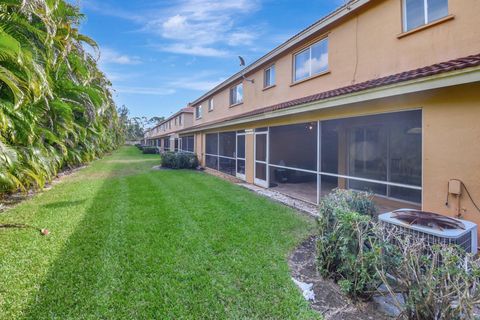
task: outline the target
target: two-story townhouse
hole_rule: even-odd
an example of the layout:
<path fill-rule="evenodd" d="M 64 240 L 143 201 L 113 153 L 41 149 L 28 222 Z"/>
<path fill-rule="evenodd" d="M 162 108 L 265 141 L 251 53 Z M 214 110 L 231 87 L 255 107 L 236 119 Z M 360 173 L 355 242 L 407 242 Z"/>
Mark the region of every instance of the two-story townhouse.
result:
<path fill-rule="evenodd" d="M 318 203 L 321 196 L 335 188 L 345 188 L 373 191 L 381 208 L 416 207 L 449 215 L 460 215 L 479 223 L 480 183 L 480 31 L 477 20 L 480 13 L 480 0 L 354 0 L 313 24 L 194 101 L 195 117 L 192 127 L 182 130 L 181 135 L 195 135 L 195 151 L 205 166 L 313 203 Z M 461 181 L 461 194 L 449 193 L 448 185 L 453 178 Z"/>
<path fill-rule="evenodd" d="M 145 135 L 148 145 L 157 146 L 163 151 L 173 151 L 194 152 L 194 135 L 185 135 L 181 138 L 179 137 L 178 132 L 193 125 L 193 115 L 194 109 L 191 107 L 185 107 L 147 131 Z"/>

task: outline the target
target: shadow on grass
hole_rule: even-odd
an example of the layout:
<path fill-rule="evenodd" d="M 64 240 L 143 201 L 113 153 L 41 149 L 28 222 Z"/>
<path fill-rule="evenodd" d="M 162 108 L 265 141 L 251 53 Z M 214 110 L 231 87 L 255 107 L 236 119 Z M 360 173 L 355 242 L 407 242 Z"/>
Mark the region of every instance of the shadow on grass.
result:
<path fill-rule="evenodd" d="M 130 170 L 129 164 L 119 164 L 106 168 L 104 174 L 111 176 L 104 180 L 86 212 L 48 272 L 38 291 L 23 311 L 27 319 L 272 319 L 315 319 L 289 277 L 285 251 L 295 242 L 294 230 L 307 227 L 301 220 L 291 218 L 288 210 L 266 202 L 263 198 L 252 197 L 249 192 L 211 177 L 189 172 L 154 172 L 146 162 L 139 170 L 139 175 L 125 176 L 124 171 Z"/>
<path fill-rule="evenodd" d="M 116 287 L 125 286 L 125 283 L 110 283 L 112 277 L 120 278 L 112 261 L 122 255 L 122 247 L 121 243 L 112 244 L 116 239 L 124 210 L 129 209 L 124 207 L 123 197 L 118 195 L 124 193 L 125 181 L 121 178 L 116 179 L 107 179 L 100 188 L 91 205 L 86 211 L 82 221 L 78 225 L 66 242 L 66 246 L 52 265 L 44 281 L 24 312 L 25 319 L 104 319 L 109 313 L 108 308 L 112 306 L 107 302 Z M 47 206 L 57 210 L 69 205 L 82 204 L 85 200 L 79 201 L 60 201 Z M 111 171 L 118 169 L 114 167 Z"/>

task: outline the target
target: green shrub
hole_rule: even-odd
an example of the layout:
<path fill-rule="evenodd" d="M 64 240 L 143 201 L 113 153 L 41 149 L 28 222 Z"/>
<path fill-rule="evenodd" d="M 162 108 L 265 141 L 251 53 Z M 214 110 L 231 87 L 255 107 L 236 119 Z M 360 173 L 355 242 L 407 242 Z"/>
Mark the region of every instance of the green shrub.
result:
<path fill-rule="evenodd" d="M 353 298 L 367 298 L 374 294 L 381 283 L 385 285 L 398 309 L 402 311 L 400 318 L 416 320 L 459 319 L 474 319 L 474 310 L 480 306 L 480 259 L 464 252 L 461 248 L 451 245 L 432 245 L 424 239 L 403 234 L 398 228 L 386 228 L 373 220 L 375 208 L 370 194 L 341 190 L 337 190 L 321 200 L 318 222 L 319 232 L 317 245 L 318 263 L 319 270 L 322 276 L 334 279 L 339 285 L 341 290 Z M 403 299 L 397 298 L 400 293 Z"/>
<path fill-rule="evenodd" d="M 377 238 L 389 239 L 384 243 L 396 243 L 392 245 L 383 247 L 383 264 L 376 264 L 377 272 L 391 294 L 400 293 L 403 297 L 404 303 L 394 298 L 394 302 L 400 310 L 403 310 L 402 318 L 421 320 L 460 319 L 474 319 L 474 309 L 480 305 L 480 260 L 457 246 L 443 244 L 433 245 L 421 238 L 413 238 L 400 233 L 396 233 L 378 227 Z"/>
<path fill-rule="evenodd" d="M 159 152 L 157 147 L 148 146 L 144 146 L 142 149 L 143 154 L 158 154 Z"/>
<path fill-rule="evenodd" d="M 319 233 L 317 246 L 318 266 L 322 276 L 331 278 L 338 282 L 342 290 L 353 298 L 367 297 L 374 293 L 377 287 L 381 282 L 379 277 L 376 273 L 374 264 L 381 258 L 381 250 L 372 232 L 372 217 L 375 213 L 375 207 L 371 195 L 367 193 L 338 189 L 329 195 L 323 198 L 320 204 L 320 215 L 317 221 Z"/>
<path fill-rule="evenodd" d="M 192 153 L 186 153 L 180 152 L 176 153 L 172 152 L 166 152 L 162 154 L 161 163 L 162 167 L 170 168 L 175 169 L 194 169 L 198 167 L 199 163 L 198 159 L 196 155 Z"/>

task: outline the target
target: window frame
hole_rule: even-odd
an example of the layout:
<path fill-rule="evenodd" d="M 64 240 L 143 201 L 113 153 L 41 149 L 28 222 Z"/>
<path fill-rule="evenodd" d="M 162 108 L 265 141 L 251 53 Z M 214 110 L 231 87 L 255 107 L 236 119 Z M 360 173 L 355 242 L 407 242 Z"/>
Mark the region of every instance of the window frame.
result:
<path fill-rule="evenodd" d="M 276 75 L 275 68 L 275 64 L 273 64 L 268 67 L 264 69 L 263 76 L 264 79 L 263 84 L 264 89 L 266 89 L 272 87 L 276 85 L 276 80 L 275 73 Z M 270 79 L 271 83 L 269 84 L 267 84 L 267 72 L 271 73 L 270 74 Z M 271 75 L 272 69 L 274 73 L 273 82 L 271 81 L 272 79 L 272 73 Z"/>
<path fill-rule="evenodd" d="M 230 107 L 232 107 L 243 103 L 244 101 L 243 81 L 234 85 L 229 88 L 229 103 Z M 240 85 L 242 89 L 242 99 L 239 101 L 235 100 L 234 102 L 232 93 L 235 92 L 235 97 L 237 97 L 237 89 Z"/>
<path fill-rule="evenodd" d="M 195 118 L 197 119 L 201 119 L 203 115 L 203 108 L 201 104 L 195 107 Z"/>
<path fill-rule="evenodd" d="M 213 97 L 211 97 L 210 99 L 209 97 L 208 104 L 208 111 L 210 112 L 214 110 L 214 104 Z"/>
<path fill-rule="evenodd" d="M 447 8 L 447 14 L 444 16 L 431 21 L 429 21 L 429 19 L 428 4 L 429 0 L 423 0 L 424 19 L 424 23 L 418 26 L 408 29 L 408 23 L 407 25 L 408 20 L 407 15 L 407 5 L 406 0 L 402 0 L 402 32 L 405 33 L 409 32 L 418 28 L 421 28 L 434 23 L 449 16 L 449 2 L 450 1 L 446 0 Z"/>
<path fill-rule="evenodd" d="M 329 39 L 328 34 L 320 39 L 313 42 L 297 51 L 293 53 L 292 58 L 292 84 L 296 84 L 321 75 L 328 73 L 330 69 L 329 43 Z M 310 62 L 309 75 L 305 77 L 300 79 L 296 79 L 296 57 L 301 54 L 308 50 L 309 52 L 309 62 L 312 58 L 312 47 L 324 41 L 328 42 L 327 43 L 327 64 L 326 69 L 312 75 L 312 65 Z"/>

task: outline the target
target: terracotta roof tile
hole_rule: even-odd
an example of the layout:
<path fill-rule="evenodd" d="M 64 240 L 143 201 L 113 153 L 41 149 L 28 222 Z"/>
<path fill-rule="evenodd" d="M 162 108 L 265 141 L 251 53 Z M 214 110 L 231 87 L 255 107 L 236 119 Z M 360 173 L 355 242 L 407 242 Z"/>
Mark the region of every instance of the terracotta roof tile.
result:
<path fill-rule="evenodd" d="M 271 112 L 296 106 L 340 96 L 361 91 L 403 82 L 463 69 L 480 66 L 480 54 L 443 62 L 383 77 L 331 90 L 308 96 L 284 102 L 232 116 L 186 128 L 182 131 L 190 131 L 193 129 L 199 129 L 214 124 L 230 120 Z"/>

